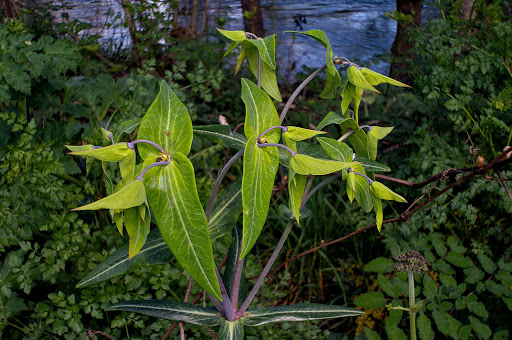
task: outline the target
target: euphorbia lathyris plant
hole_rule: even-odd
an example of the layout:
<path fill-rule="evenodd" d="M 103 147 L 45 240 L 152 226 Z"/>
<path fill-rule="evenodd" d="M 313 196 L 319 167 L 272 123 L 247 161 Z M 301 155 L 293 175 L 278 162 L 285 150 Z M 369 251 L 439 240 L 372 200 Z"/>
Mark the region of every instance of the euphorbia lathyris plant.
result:
<path fill-rule="evenodd" d="M 383 221 L 382 200 L 406 201 L 402 197 L 375 180 L 373 172 L 391 170 L 376 161 L 378 140 L 384 138 L 393 128 L 359 125 L 358 108 L 364 90 L 377 91 L 373 86 L 384 83 L 400 86 L 406 85 L 357 65 L 344 58 L 334 57 L 327 36 L 321 31 L 297 32 L 314 38 L 326 48 L 326 65 L 317 70 L 300 85 L 292 95 L 279 116 L 271 98 L 281 101 L 275 73 L 275 35 L 262 39 L 244 31 L 219 31 L 232 41 L 228 53 L 241 46 L 237 71 L 246 57 L 258 84 L 242 78 L 242 99 L 246 106 L 244 136 L 231 131 L 228 126 L 193 126 L 186 108 L 165 82 L 161 83 L 160 93 L 142 120 L 133 120 L 122 125 L 115 137 L 107 130 L 106 135 L 115 143 L 121 134 L 139 128 L 136 140 L 126 143 L 116 143 L 107 147 L 71 146 L 72 154 L 107 162 L 118 162 L 122 179 L 115 188 L 111 187 L 106 198 L 75 210 L 109 209 L 120 233 L 126 228 L 130 238 L 127 246 L 120 248 L 78 283 L 78 287 L 85 287 L 129 272 L 141 264 L 153 265 L 168 262 L 174 257 L 209 295 L 215 308 L 205 308 L 178 301 L 164 300 L 139 300 L 116 303 L 107 309 L 139 312 L 167 319 L 211 327 L 220 325 L 218 339 L 243 339 L 244 326 L 255 326 L 275 322 L 334 318 L 361 315 L 361 311 L 349 307 L 317 304 L 301 304 L 255 309 L 248 308 L 278 255 L 295 222 L 299 225 L 301 210 L 312 195 L 321 187 L 333 180 L 346 180 L 347 196 L 351 202 L 355 199 L 365 212 L 375 210 L 379 232 Z M 272 255 L 251 291 L 247 295 L 243 274 L 245 257 L 254 246 L 265 224 L 276 174 L 280 165 L 288 168 L 289 221 Z M 329 112 L 315 130 L 283 125 L 287 112 L 297 95 L 312 78 L 327 69 L 326 86 L 320 97 L 333 99 L 343 84 L 337 66 L 347 67 L 345 86 L 342 91 L 341 115 Z M 188 158 L 194 134 L 238 151 L 226 164 L 217 177 L 205 212 L 199 201 L 192 164 Z M 211 241 L 231 231 L 233 238 L 223 278 L 219 272 L 214 261 Z M 243 156 L 243 175 L 241 180 L 235 180 L 219 194 L 221 183 L 232 164 Z M 303 142 L 326 132 L 319 131 L 329 124 L 338 124 L 343 132 L 339 138 L 318 137 L 319 144 Z M 159 228 L 150 232 L 151 210 Z M 312 188 L 316 175 L 329 177 Z M 243 221 L 243 230 L 234 227 L 241 213 Z M 136 149 L 143 163 L 136 165 Z M 348 107 L 353 101 L 353 113 Z"/>

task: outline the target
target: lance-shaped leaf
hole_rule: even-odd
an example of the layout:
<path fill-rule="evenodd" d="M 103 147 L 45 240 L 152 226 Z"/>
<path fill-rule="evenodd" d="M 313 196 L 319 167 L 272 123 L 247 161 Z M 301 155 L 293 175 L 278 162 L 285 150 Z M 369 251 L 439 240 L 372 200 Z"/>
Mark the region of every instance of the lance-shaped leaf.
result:
<path fill-rule="evenodd" d="M 242 240 L 242 230 L 236 226 L 232 231 L 232 242 L 229 250 L 223 279 L 224 281 L 227 292 L 230 294 L 231 301 L 233 301 L 232 289 L 233 285 L 233 278 L 234 278 L 237 260 L 241 259 L 240 258 L 240 247 Z M 238 302 L 243 301 L 246 299 L 248 293 L 246 277 L 245 276 L 245 270 L 242 270 L 237 300 Z"/>
<path fill-rule="evenodd" d="M 238 177 L 235 181 L 228 185 L 216 198 L 214 204 L 212 213 L 208 222 L 209 226 L 210 238 L 213 240 L 224 235 L 232 230 L 242 212 L 242 178 Z"/>
<path fill-rule="evenodd" d="M 348 162 L 353 161 L 353 151 L 348 145 L 343 142 L 339 142 L 333 139 L 324 137 L 319 137 L 318 140 L 323 148 L 332 159 L 343 162 Z M 342 179 L 345 180 L 346 178 L 346 172 L 342 172 Z"/>
<path fill-rule="evenodd" d="M 378 144 L 378 140 L 385 138 L 393 129 L 393 127 L 385 127 L 373 126 L 367 133 L 369 157 L 373 160 L 375 160 L 377 155 Z"/>
<path fill-rule="evenodd" d="M 116 303 L 106 308 L 107 311 L 114 310 L 119 310 L 144 314 L 168 320 L 187 323 L 204 326 L 216 326 L 223 320 L 220 314 L 215 309 L 201 307 L 179 301 L 169 300 L 133 300 L 129 301 Z"/>
<path fill-rule="evenodd" d="M 164 80 L 160 84 L 160 91 L 157 97 L 144 116 L 140 125 L 137 137 L 139 139 L 146 139 L 154 142 L 159 145 L 171 155 L 175 152 L 179 152 L 185 155 L 189 154 L 193 137 L 193 132 L 191 120 L 186 107 L 168 85 Z M 141 142 L 138 146 L 139 153 L 144 160 L 151 155 L 159 155 L 159 151 L 153 146 Z"/>
<path fill-rule="evenodd" d="M 310 30 L 305 32 L 293 31 L 288 31 L 285 33 L 294 33 L 306 35 L 314 39 L 323 45 L 326 49 L 326 54 L 327 76 L 326 85 L 324 89 L 320 95 L 321 98 L 329 99 L 333 99 L 335 97 L 336 91 L 341 85 L 341 77 L 333 61 L 333 54 L 331 46 L 326 34 L 322 31 L 318 30 Z"/>
<path fill-rule="evenodd" d="M 191 274 L 199 285 L 214 297 L 221 299 L 220 288 L 217 280 L 207 221 L 198 196 L 193 167 L 189 160 L 179 152 L 174 152 L 169 165 L 157 167 L 146 174 L 143 179 L 146 185 L 148 201 L 153 212 L 162 236 L 180 264 Z"/>
<path fill-rule="evenodd" d="M 285 136 L 290 139 L 294 141 L 302 141 L 311 138 L 320 134 L 324 134 L 327 132 L 322 131 L 306 129 L 298 127 L 292 126 L 287 126 L 287 131 L 283 133 L 283 136 Z"/>
<path fill-rule="evenodd" d="M 370 190 L 372 194 L 381 199 L 388 200 L 394 200 L 398 202 L 407 203 L 407 201 L 400 195 L 394 192 L 383 184 L 379 182 L 375 181 L 374 180 L 370 186 Z"/>
<path fill-rule="evenodd" d="M 242 31 L 232 31 L 224 30 L 217 28 L 217 31 L 229 39 L 235 42 L 243 42 L 241 41 L 247 40 L 246 32 Z"/>
<path fill-rule="evenodd" d="M 206 125 L 204 126 L 195 126 L 193 130 L 194 134 L 203 138 L 210 140 L 223 146 L 231 149 L 240 150 L 244 148 L 246 144 L 247 140 L 243 135 L 236 133 L 232 132 L 229 126 L 225 125 Z"/>
<path fill-rule="evenodd" d="M 103 161 L 112 162 L 120 162 L 130 154 L 133 150 L 129 148 L 125 142 L 111 145 L 106 147 L 102 147 L 94 149 L 89 146 L 80 146 L 77 148 L 83 148 L 86 150 L 75 151 L 68 154 L 84 157 L 88 157 Z M 66 146 L 70 149 L 74 148 L 76 150 L 77 147 Z"/>
<path fill-rule="evenodd" d="M 356 186 L 356 176 L 354 172 L 349 172 L 346 177 L 346 185 L 347 195 L 350 201 L 353 202 L 354 196 L 355 198 Z"/>
<path fill-rule="evenodd" d="M 354 161 L 360 162 L 364 169 L 368 172 L 388 172 L 392 170 L 387 166 L 383 164 L 373 160 L 362 157 L 356 155 L 354 159 Z"/>
<path fill-rule="evenodd" d="M 239 340 L 244 339 L 244 324 L 242 318 L 232 322 L 226 320 L 222 320 L 217 338 L 217 340 Z"/>
<path fill-rule="evenodd" d="M 129 236 L 129 259 L 133 258 L 142 248 L 145 243 L 150 230 L 150 218 L 144 218 L 142 217 L 138 207 L 134 207 L 124 211 L 123 214 L 124 223 Z M 143 204 L 144 209 L 148 209 L 145 204 Z M 148 213 L 149 216 L 149 210 Z"/>
<path fill-rule="evenodd" d="M 358 120 L 358 111 L 364 89 L 358 87 L 351 83 L 347 81 L 341 93 L 342 100 L 341 105 L 342 114 L 345 118 L 349 115 L 345 113 L 347 112 L 349 105 L 352 101 L 354 102 L 353 106 L 354 114 L 357 122 Z"/>
<path fill-rule="evenodd" d="M 274 70 L 276 69 L 275 56 L 275 45 L 277 35 L 276 34 L 269 36 L 262 39 L 247 39 L 243 44 L 249 43 L 256 47 L 259 52 L 261 56 L 262 62 L 266 63 L 268 66 Z"/>
<path fill-rule="evenodd" d="M 264 90 L 272 97 L 281 103 L 282 100 L 277 81 L 275 68 L 273 68 L 265 62 L 261 62 L 261 85 Z M 244 55 L 247 57 L 251 71 L 257 79 L 258 76 L 258 54 L 259 52 L 257 48 L 251 44 L 252 40 L 248 40 L 242 44 L 243 48 Z"/>
<path fill-rule="evenodd" d="M 130 153 L 123 160 L 119 162 L 119 166 L 123 183 L 125 184 L 128 183 L 134 179 L 136 163 L 136 157 L 135 150 L 132 149 Z"/>
<path fill-rule="evenodd" d="M 373 206 L 372 197 L 370 191 L 370 187 L 369 182 L 366 178 L 362 176 L 356 175 L 355 178 L 355 192 L 347 190 L 347 194 L 351 202 L 355 198 L 358 203 L 365 212 L 370 212 Z M 360 164 L 352 167 L 353 171 L 366 175 L 364 168 Z"/>
<path fill-rule="evenodd" d="M 277 172 L 279 164 L 279 155 L 276 147 L 267 147 L 261 148 L 256 145 L 255 137 L 251 135 L 245 149 L 244 158 L 242 186 L 243 222 L 243 240 L 242 245 L 241 258 L 245 257 L 255 244 L 260 234 L 267 217 L 271 195 L 273 189 L 275 176 Z"/>
<path fill-rule="evenodd" d="M 150 232 L 144 245 L 140 251 L 131 259 L 128 258 L 129 250 L 129 245 L 128 243 L 119 248 L 91 271 L 88 275 L 78 282 L 76 288 L 83 288 L 91 285 L 100 283 L 131 272 L 144 265 L 154 265 L 167 263 L 172 260 L 174 256 L 160 234 L 159 229 L 155 229 Z"/>
<path fill-rule="evenodd" d="M 361 72 L 368 83 L 372 85 L 378 85 L 384 83 L 385 83 L 396 86 L 405 87 L 410 87 L 409 85 L 405 84 L 393 79 L 380 74 L 369 69 L 362 67 Z"/>
<path fill-rule="evenodd" d="M 376 197 L 373 195 L 371 195 L 373 204 L 375 210 L 376 216 L 376 224 L 379 232 L 380 232 L 382 228 L 383 218 L 383 214 L 382 201 L 381 199 Z"/>
<path fill-rule="evenodd" d="M 321 130 L 327 126 L 333 124 L 340 124 L 345 118 L 342 117 L 334 112 L 329 112 L 322 120 L 317 127 L 317 130 Z"/>
<path fill-rule="evenodd" d="M 290 161 L 290 165 L 294 171 L 298 174 L 307 175 L 325 175 L 345 169 L 360 163 L 354 162 L 343 162 L 327 160 L 317 159 L 306 155 L 300 154 L 296 154 Z"/>
<path fill-rule="evenodd" d="M 118 142 L 123 133 L 129 134 L 132 132 L 141 124 L 142 120 L 141 118 L 137 118 L 124 122 L 119 125 L 116 131 L 115 137 L 114 139 L 116 143 Z"/>
<path fill-rule="evenodd" d="M 267 129 L 271 127 L 280 125 L 279 117 L 274 105 L 268 95 L 255 84 L 248 79 L 242 78 L 242 93 L 241 97 L 246 106 L 246 115 L 244 129 L 245 134 L 247 138 L 253 137 L 256 139 Z M 274 129 L 265 134 L 267 142 L 272 143 L 277 143 L 280 138 L 280 129 Z"/>
<path fill-rule="evenodd" d="M 248 310 L 243 317 L 243 321 L 246 326 L 257 326 L 269 323 L 280 322 L 293 322 L 335 318 L 357 316 L 364 314 L 364 311 L 342 306 L 317 304 L 311 303 L 304 303 L 287 306 L 270 307 L 264 308 Z"/>
<path fill-rule="evenodd" d="M 354 66 L 350 66 L 347 70 L 347 80 L 354 85 L 359 88 L 372 91 L 374 92 L 381 93 L 371 85 L 365 78 L 362 72 L 358 67 Z"/>
<path fill-rule="evenodd" d="M 117 210 L 122 209 L 126 209 L 139 206 L 146 202 L 146 192 L 145 187 L 142 181 L 136 179 L 127 184 L 120 190 L 111 195 L 90 204 L 72 209 L 72 211 L 87 210 L 109 209 L 113 209 Z"/>
<path fill-rule="evenodd" d="M 95 149 L 93 148 L 95 147 L 91 144 L 87 144 L 85 145 L 77 145 L 79 146 L 71 145 L 66 145 L 64 146 L 73 152 L 86 151 L 87 151 Z"/>
<path fill-rule="evenodd" d="M 290 209 L 298 224 L 300 224 L 300 211 L 302 199 L 305 189 L 307 178 L 306 176 L 298 174 L 293 174 L 295 175 L 290 175 L 288 184 L 289 194 L 289 201 Z M 291 174 L 294 170 L 290 168 Z"/>

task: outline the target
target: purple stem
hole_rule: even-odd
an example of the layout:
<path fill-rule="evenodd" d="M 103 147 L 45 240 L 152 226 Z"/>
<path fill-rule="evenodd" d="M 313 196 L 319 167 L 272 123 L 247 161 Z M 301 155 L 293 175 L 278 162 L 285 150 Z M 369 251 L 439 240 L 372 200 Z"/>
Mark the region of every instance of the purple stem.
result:
<path fill-rule="evenodd" d="M 239 259 L 239 256 L 241 252 L 241 241 L 237 248 L 236 261 L 235 270 L 232 283 L 231 292 L 231 302 L 233 310 L 237 311 L 238 303 L 239 292 L 240 288 L 241 278 L 243 267 L 244 259 Z"/>
<path fill-rule="evenodd" d="M 262 133 L 261 134 L 257 139 L 258 143 L 259 142 L 260 138 L 262 138 L 265 134 L 274 129 L 280 128 L 282 132 L 286 132 L 288 129 L 287 127 L 278 125 L 280 126 L 273 126 L 267 129 Z"/>
<path fill-rule="evenodd" d="M 207 293 L 213 303 L 215 307 L 223 317 L 226 317 L 226 315 L 223 307 L 217 299 L 212 296 L 208 293 Z"/>
<path fill-rule="evenodd" d="M 369 184 L 371 185 L 373 182 L 373 180 L 367 176 L 361 173 L 357 172 L 354 171 L 354 174 L 361 176 L 368 180 Z"/>
<path fill-rule="evenodd" d="M 156 162 L 149 165 L 149 166 L 145 168 L 137 178 L 138 180 L 142 180 L 143 176 L 152 168 L 156 166 L 160 166 L 167 165 L 171 162 L 167 161 L 162 161 L 160 162 Z"/>
<path fill-rule="evenodd" d="M 238 318 L 236 316 L 226 289 L 217 267 L 215 265 L 215 270 L 220 287 L 222 298 L 222 306 L 224 310 L 226 317 L 227 321 L 234 321 Z"/>
<path fill-rule="evenodd" d="M 144 143 L 152 145 L 158 149 L 161 153 L 166 153 L 166 152 L 161 146 L 154 142 L 149 140 L 141 139 L 140 140 L 136 140 L 128 143 L 128 147 L 133 149 L 134 145 L 140 143 Z"/>
<path fill-rule="evenodd" d="M 372 126 L 368 125 L 361 125 L 360 128 L 362 129 L 367 128 L 368 130 L 366 131 L 370 131 L 374 128 Z"/>
<path fill-rule="evenodd" d="M 281 144 L 275 143 L 261 143 L 263 144 L 258 143 L 257 146 L 261 148 L 261 147 L 274 146 L 286 149 L 288 151 L 291 153 L 291 157 L 294 157 L 296 153 L 293 150 L 286 146 Z"/>

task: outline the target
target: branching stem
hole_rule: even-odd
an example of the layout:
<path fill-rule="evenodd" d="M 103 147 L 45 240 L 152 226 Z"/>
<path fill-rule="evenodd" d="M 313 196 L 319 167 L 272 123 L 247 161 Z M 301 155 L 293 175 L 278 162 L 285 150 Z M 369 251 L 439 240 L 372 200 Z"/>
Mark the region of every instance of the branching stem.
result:
<path fill-rule="evenodd" d="M 276 126 L 273 126 L 267 129 L 257 138 L 257 142 L 261 144 L 260 139 L 264 136 L 270 131 L 274 129 L 280 128 L 282 132 L 285 132 L 289 129 L 285 126 L 281 126 L 280 125 Z"/>
<path fill-rule="evenodd" d="M 257 146 L 261 148 L 262 147 L 274 146 L 282 148 L 286 150 L 291 153 L 291 157 L 294 157 L 296 154 L 293 150 L 286 146 L 281 144 L 275 143 L 258 143 Z"/>
<path fill-rule="evenodd" d="M 133 149 L 134 145 L 138 144 L 139 143 L 144 143 L 149 144 L 155 147 L 162 153 L 166 153 L 166 152 L 161 146 L 154 142 L 149 140 L 141 139 L 139 140 L 137 140 L 127 143 L 127 146 L 132 149 Z"/>
<path fill-rule="evenodd" d="M 137 178 L 137 180 L 142 180 L 143 176 L 151 169 L 154 167 L 158 166 L 162 166 L 167 165 L 171 162 L 168 161 L 159 161 L 161 162 L 156 162 L 152 164 L 151 164 L 143 170 Z"/>

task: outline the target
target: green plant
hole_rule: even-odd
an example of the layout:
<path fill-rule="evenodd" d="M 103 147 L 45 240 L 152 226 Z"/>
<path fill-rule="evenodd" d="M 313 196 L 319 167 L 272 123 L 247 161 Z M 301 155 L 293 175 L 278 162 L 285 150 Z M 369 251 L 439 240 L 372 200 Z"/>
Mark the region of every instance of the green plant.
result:
<path fill-rule="evenodd" d="M 378 92 L 373 86 L 383 83 L 399 86 L 406 85 L 355 64 L 345 58 L 334 57 L 326 34 L 320 31 L 303 32 L 326 47 L 326 65 L 314 72 L 293 93 L 279 116 L 269 95 L 280 102 L 281 98 L 275 75 L 275 35 L 262 39 L 245 32 L 218 30 L 232 42 L 227 52 L 242 46 L 237 69 L 246 57 L 258 84 L 242 78 L 242 99 L 246 105 L 245 136 L 232 132 L 228 126 L 192 126 L 187 108 L 165 82 L 161 83 L 160 93 L 140 122 L 136 141 L 118 142 L 122 130 L 115 133 L 105 132 L 114 144 L 104 147 L 96 147 L 92 145 L 68 146 L 72 154 L 105 162 L 119 162 L 121 180 L 106 198 L 72 210 L 108 209 L 121 234 L 125 227 L 130 239 L 128 245 L 115 252 L 78 283 L 78 287 L 85 287 L 127 273 L 141 263 L 152 264 L 164 263 L 175 257 L 210 297 L 215 308 L 205 308 L 173 300 L 136 300 L 116 303 L 107 309 L 137 312 L 162 318 L 210 327 L 220 325 L 219 338 L 239 339 L 244 335 L 244 326 L 257 326 L 273 322 L 321 319 L 360 315 L 361 311 L 342 306 L 307 304 L 248 309 L 285 242 L 294 224 L 300 224 L 305 218 L 303 207 L 312 195 L 329 182 L 342 178 L 346 183 L 349 201 L 356 200 L 365 212 L 375 209 L 379 231 L 383 222 L 382 200 L 406 201 L 375 178 L 374 172 L 389 171 L 388 167 L 376 162 L 378 141 L 391 132 L 392 128 L 366 125 L 360 125 L 358 112 L 363 90 Z M 244 259 L 256 242 L 266 221 L 276 173 L 280 163 L 288 169 L 289 206 L 281 208 L 288 221 L 278 244 L 251 291 L 247 293 L 244 275 Z M 319 124 L 317 130 L 281 125 L 293 101 L 308 82 L 325 69 L 327 73 L 326 86 L 319 97 L 334 98 L 343 83 L 336 65 L 347 66 L 346 82 L 342 91 L 342 116 L 330 111 Z M 194 134 L 239 151 L 225 165 L 216 180 L 205 212 L 199 201 L 193 169 L 188 157 Z M 232 241 L 223 278 L 215 264 L 211 241 L 232 231 Z M 233 182 L 217 197 L 223 179 L 229 169 L 243 155 L 243 177 Z M 319 145 L 303 141 L 326 133 L 318 130 L 332 124 L 338 124 L 343 134 L 338 138 L 318 137 Z M 159 228 L 150 233 L 150 207 Z M 312 188 L 315 177 L 336 173 L 322 181 Z M 243 229 L 238 229 L 234 224 L 243 214 Z M 136 150 L 143 162 L 136 166 Z M 347 139 L 352 143 L 352 148 L 343 141 Z M 353 101 L 353 114 L 348 108 Z"/>

